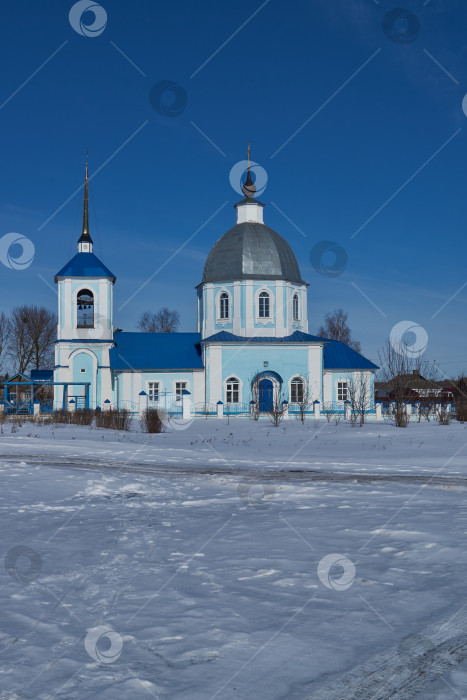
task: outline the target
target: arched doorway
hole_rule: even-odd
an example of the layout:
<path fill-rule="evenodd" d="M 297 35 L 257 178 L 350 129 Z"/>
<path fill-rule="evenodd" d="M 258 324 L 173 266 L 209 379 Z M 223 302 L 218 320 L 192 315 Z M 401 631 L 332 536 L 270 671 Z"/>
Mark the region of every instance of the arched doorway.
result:
<path fill-rule="evenodd" d="M 272 412 L 274 405 L 274 388 L 272 380 L 268 378 L 263 378 L 259 380 L 258 389 L 258 396 L 259 412 Z"/>

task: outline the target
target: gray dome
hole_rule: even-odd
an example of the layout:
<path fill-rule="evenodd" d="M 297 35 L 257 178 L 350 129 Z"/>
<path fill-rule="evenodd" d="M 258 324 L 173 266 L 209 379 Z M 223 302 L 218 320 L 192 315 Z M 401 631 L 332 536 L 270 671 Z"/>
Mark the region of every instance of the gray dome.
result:
<path fill-rule="evenodd" d="M 287 242 L 274 230 L 262 223 L 245 222 L 237 224 L 221 237 L 215 244 L 208 255 L 204 269 L 202 283 L 213 282 L 223 282 L 247 279 L 272 280 L 286 280 L 304 285 L 295 255 Z"/>

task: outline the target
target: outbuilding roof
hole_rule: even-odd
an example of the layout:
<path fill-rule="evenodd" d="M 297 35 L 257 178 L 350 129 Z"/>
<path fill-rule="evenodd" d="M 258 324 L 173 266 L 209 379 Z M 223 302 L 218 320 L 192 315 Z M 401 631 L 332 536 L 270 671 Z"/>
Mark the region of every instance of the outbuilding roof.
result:
<path fill-rule="evenodd" d="M 99 277 L 110 278 L 114 284 L 116 279 L 115 275 L 92 253 L 78 252 L 55 276 L 56 283 L 59 278 L 68 277 Z"/>
<path fill-rule="evenodd" d="M 114 335 L 115 347 L 110 348 L 110 367 L 114 370 L 155 370 L 159 371 L 166 370 L 184 370 L 203 369 L 201 356 L 200 333 L 154 333 L 132 332 L 119 332 Z"/>

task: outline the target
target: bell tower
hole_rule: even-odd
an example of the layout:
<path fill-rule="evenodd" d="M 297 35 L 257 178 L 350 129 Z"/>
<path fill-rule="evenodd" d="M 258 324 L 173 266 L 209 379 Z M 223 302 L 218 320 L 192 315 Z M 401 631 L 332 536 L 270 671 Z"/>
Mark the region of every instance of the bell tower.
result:
<path fill-rule="evenodd" d="M 89 378 L 89 403 L 99 405 L 101 393 L 105 393 L 104 400 L 111 395 L 111 382 L 109 364 L 109 350 L 113 344 L 113 286 L 117 278 L 97 257 L 93 252 L 93 243 L 89 228 L 88 193 L 88 164 L 86 155 L 82 230 L 78 242 L 78 252 L 55 276 L 55 281 L 58 285 L 58 318 L 56 354 L 55 381 L 69 381 L 78 382 Z M 96 381 L 99 373 L 100 381 Z"/>

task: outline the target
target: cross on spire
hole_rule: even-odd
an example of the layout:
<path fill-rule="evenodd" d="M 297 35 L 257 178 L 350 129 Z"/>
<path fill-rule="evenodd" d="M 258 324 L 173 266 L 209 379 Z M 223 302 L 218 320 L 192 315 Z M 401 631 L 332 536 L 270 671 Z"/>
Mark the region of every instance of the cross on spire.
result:
<path fill-rule="evenodd" d="M 88 151 L 86 148 L 86 156 L 85 177 L 84 190 L 83 213 L 82 233 L 78 241 L 78 252 L 92 252 L 93 242 L 89 233 L 89 223 L 88 200 Z"/>
<path fill-rule="evenodd" d="M 249 141 L 247 152 L 247 164 L 248 162 L 247 171 L 247 178 L 245 182 L 242 186 L 242 191 L 244 195 L 248 198 L 254 198 L 255 193 L 256 191 L 256 187 L 251 177 L 251 172 L 250 149 L 250 143 Z"/>

